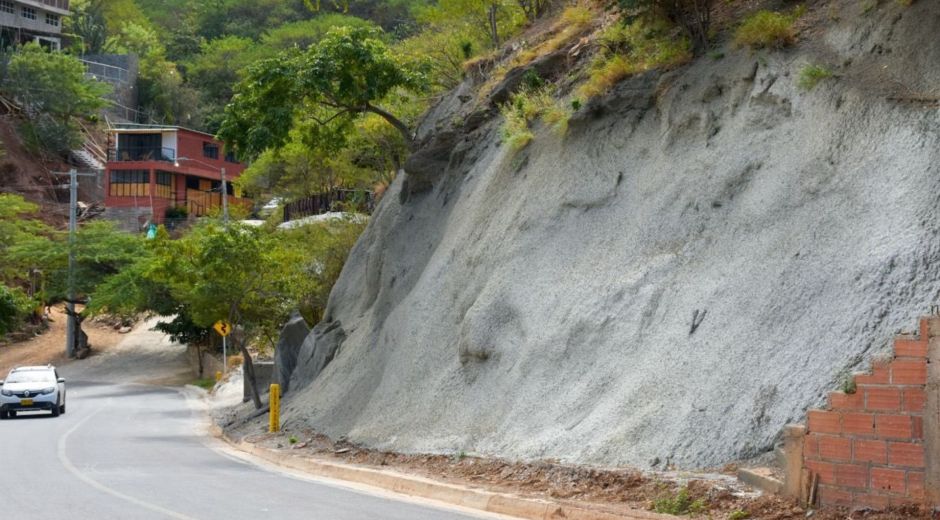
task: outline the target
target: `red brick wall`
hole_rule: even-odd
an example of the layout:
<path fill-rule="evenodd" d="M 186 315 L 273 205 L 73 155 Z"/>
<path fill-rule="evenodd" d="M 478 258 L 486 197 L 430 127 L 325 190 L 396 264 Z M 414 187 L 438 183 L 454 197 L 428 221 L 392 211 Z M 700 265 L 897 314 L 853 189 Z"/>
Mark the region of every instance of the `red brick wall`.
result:
<path fill-rule="evenodd" d="M 890 506 L 924 502 L 924 477 L 925 463 L 923 421 L 926 398 L 928 339 L 927 320 L 921 320 L 920 337 L 903 337 L 895 340 L 895 357 L 889 361 L 874 366 L 871 374 L 855 374 L 856 393 L 832 392 L 829 397 L 829 409 L 808 411 L 807 432 L 803 448 L 804 466 L 818 477 L 818 497 L 820 505 L 865 506 L 880 509 Z"/>

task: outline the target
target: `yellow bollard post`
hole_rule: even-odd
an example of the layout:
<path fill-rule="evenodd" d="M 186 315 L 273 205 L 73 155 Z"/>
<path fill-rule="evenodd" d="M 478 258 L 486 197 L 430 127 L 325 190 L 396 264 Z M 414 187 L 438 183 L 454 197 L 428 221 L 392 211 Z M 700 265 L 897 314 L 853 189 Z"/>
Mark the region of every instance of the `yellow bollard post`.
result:
<path fill-rule="evenodd" d="M 280 428 L 280 388 L 279 384 L 271 384 L 269 392 L 269 409 L 270 413 L 269 428 L 269 432 L 274 433 L 279 432 Z"/>
<path fill-rule="evenodd" d="M 217 382 L 222 380 L 223 375 L 221 371 L 217 371 L 215 374 L 215 379 Z"/>

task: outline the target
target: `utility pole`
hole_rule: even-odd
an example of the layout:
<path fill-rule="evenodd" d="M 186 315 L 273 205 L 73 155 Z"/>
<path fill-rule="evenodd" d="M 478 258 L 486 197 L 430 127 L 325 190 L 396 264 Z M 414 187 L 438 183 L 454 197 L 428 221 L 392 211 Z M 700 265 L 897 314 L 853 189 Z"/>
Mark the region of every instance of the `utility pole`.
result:
<path fill-rule="evenodd" d="M 75 247 L 77 224 L 78 176 L 97 176 L 97 173 L 88 173 L 80 174 L 73 167 L 68 173 L 70 178 L 69 183 L 70 196 L 69 209 L 69 215 L 68 262 L 67 318 L 66 343 L 66 353 L 68 358 L 75 358 L 75 333 L 76 329 L 75 306 L 75 277 L 74 273 L 75 263 Z"/>
<path fill-rule="evenodd" d="M 229 220 L 228 205 L 227 197 L 228 195 L 226 176 L 226 171 L 224 167 L 220 168 L 221 178 L 221 193 L 222 197 L 223 217 L 223 225 L 227 228 Z"/>
<path fill-rule="evenodd" d="M 70 178 L 69 188 L 70 192 L 69 215 L 68 262 L 67 326 L 66 335 L 66 351 L 67 357 L 71 359 L 75 357 L 75 298 L 74 275 L 75 253 L 74 248 L 77 223 L 77 196 L 78 186 L 76 169 L 72 168 L 69 172 Z"/>

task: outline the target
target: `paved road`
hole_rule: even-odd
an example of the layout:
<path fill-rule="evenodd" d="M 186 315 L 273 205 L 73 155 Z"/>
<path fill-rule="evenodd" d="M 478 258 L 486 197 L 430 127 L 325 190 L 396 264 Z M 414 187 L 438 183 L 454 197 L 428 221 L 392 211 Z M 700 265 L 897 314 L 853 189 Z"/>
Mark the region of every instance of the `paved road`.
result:
<path fill-rule="evenodd" d="M 340 484 L 296 476 L 246 463 L 221 451 L 203 434 L 204 418 L 179 390 L 165 387 L 99 380 L 79 379 L 69 382 L 67 413 L 55 419 L 45 414 L 21 414 L 17 419 L 0 421 L 0 516 L 27 520 L 56 518 L 105 520 L 188 519 L 260 520 L 271 519 L 362 520 L 366 519 L 409 520 L 496 518 L 492 516 L 449 510 L 435 504 L 406 501 L 352 489 Z M 93 371 L 74 365 L 60 370 L 68 378 L 107 374 L 112 361 L 124 362 L 141 353 L 130 348 L 89 365 Z"/>

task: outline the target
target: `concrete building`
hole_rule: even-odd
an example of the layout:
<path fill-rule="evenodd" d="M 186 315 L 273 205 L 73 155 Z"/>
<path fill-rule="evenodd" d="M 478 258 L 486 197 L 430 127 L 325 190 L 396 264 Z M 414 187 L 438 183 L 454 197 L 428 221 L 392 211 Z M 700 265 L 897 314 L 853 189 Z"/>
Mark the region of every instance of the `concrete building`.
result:
<path fill-rule="evenodd" d="M 229 205 L 247 205 L 251 202 L 237 195 L 231 181 L 239 176 L 245 167 L 230 154 L 224 154 L 224 144 L 209 134 L 175 126 L 128 124 L 114 126 L 109 136 L 108 157 L 104 178 L 106 215 L 128 229 L 139 229 L 151 223 L 165 223 L 184 214 L 188 217 L 203 216 L 222 206 L 221 176 L 224 170 L 227 181 L 227 194 Z"/>
<path fill-rule="evenodd" d="M 3 46 L 26 43 L 33 41 L 55 50 L 61 50 L 61 38 L 63 18 L 69 16 L 69 0 L 0 0 L 0 42 Z"/>

